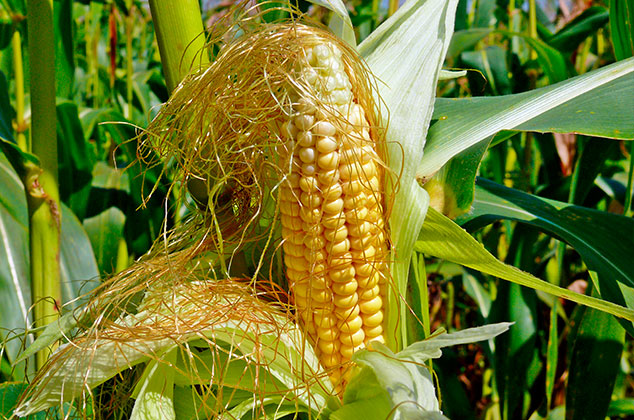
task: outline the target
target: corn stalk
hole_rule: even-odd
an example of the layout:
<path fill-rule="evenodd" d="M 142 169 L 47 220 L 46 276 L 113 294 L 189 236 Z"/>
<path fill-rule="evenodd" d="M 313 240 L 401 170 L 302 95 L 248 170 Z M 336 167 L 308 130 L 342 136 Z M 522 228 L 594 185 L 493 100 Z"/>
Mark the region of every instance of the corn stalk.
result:
<path fill-rule="evenodd" d="M 61 301 L 59 258 L 61 222 L 61 212 L 57 182 L 58 163 L 56 130 L 54 33 L 52 0 L 28 0 L 27 5 L 28 27 L 28 48 L 30 63 L 30 84 L 32 118 L 31 137 L 32 151 L 40 160 L 40 166 L 26 164 L 25 188 L 28 202 L 30 229 L 30 263 L 35 326 L 43 326 L 57 318 Z M 41 367 L 48 356 L 46 350 L 38 352 L 36 360 L 37 367 Z"/>

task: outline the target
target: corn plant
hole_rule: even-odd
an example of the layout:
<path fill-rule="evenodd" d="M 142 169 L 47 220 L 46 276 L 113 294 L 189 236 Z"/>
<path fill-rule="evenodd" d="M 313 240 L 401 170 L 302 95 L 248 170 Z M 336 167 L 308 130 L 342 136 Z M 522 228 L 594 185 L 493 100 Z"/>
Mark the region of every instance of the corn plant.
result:
<path fill-rule="evenodd" d="M 150 1 L 169 97 L 146 128 L 137 135 L 139 172 L 155 182 L 139 199 L 148 202 L 158 195 L 172 197 L 181 217 L 174 225 L 165 222 L 149 252 L 107 278 L 91 292 L 86 301 L 37 331 L 37 338 L 13 363 L 25 362 L 38 353 L 42 364 L 16 405 L 14 415 L 27 416 L 47 410 L 50 416 L 158 418 L 446 418 L 433 375 L 435 361 L 448 346 L 489 340 L 523 326 L 502 322 L 450 333 L 432 330 L 425 258 L 440 259 L 544 293 L 556 323 L 559 297 L 615 317 L 627 333 L 632 334 L 632 269 L 627 258 L 634 234 L 632 219 L 536 197 L 483 180 L 475 181 L 476 170 L 493 137 L 516 132 L 574 132 L 614 139 L 633 140 L 632 115 L 616 115 L 612 109 L 633 109 L 634 59 L 626 58 L 588 73 L 519 94 L 477 99 L 435 99 L 438 81 L 452 82 L 466 73 L 441 69 L 452 37 L 458 0 L 409 0 L 357 45 L 354 28 L 343 2 L 314 1 L 331 12 L 327 29 L 292 7 L 275 3 L 231 6 L 203 37 L 197 1 L 176 9 L 158 0 Z M 580 253 L 594 283 L 592 294 L 577 293 L 500 261 L 451 218 L 457 218 L 466 227 L 481 226 L 492 218 L 509 218 L 537 226 L 569 244 Z M 29 151 L 13 145 L 8 134 L 3 149 L 17 168 L 28 167 Z M 501 403 L 504 419 L 513 417 L 516 403 L 507 393 Z M 615 239 L 613 244 L 587 245 L 596 230 Z M 567 120 L 571 108 L 593 117 Z M 572 218 L 588 225 L 571 230 L 567 221 Z M 133 98 L 130 83 L 126 89 L 129 117 Z M 42 350 L 58 346 L 44 364 Z"/>

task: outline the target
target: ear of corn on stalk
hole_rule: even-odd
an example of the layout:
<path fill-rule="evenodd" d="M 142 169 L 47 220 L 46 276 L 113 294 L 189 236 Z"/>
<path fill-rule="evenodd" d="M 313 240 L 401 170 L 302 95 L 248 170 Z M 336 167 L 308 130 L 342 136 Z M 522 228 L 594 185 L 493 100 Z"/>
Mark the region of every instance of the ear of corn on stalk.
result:
<path fill-rule="evenodd" d="M 282 130 L 290 143 L 292 152 L 288 157 L 291 170 L 279 193 L 284 255 L 287 277 L 298 316 L 314 345 L 323 366 L 330 369 L 333 382 L 337 384 L 342 376 L 342 364 L 350 360 L 352 354 L 371 340 L 383 340 L 383 305 L 385 288 L 384 265 L 387 254 L 382 189 L 382 169 L 365 109 L 355 100 L 352 83 L 340 49 L 334 42 L 312 34 L 307 29 L 299 31 L 304 49 L 298 60 L 298 73 L 301 83 L 312 90 L 307 96 L 300 91 L 293 99 L 292 110 Z"/>

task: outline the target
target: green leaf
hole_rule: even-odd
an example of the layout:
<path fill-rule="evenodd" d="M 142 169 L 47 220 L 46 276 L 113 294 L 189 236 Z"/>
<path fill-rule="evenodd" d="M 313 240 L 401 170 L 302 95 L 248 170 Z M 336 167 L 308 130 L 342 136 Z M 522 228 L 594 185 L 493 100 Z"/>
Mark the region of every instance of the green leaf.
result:
<path fill-rule="evenodd" d="M 634 283 L 634 267 L 631 263 L 631 251 L 634 247 L 634 219 L 560 202 L 544 199 L 504 187 L 479 178 L 477 185 L 473 211 L 460 220 L 463 225 L 468 222 L 470 227 L 480 226 L 501 218 L 516 220 L 533 225 L 569 243 L 582 257 L 590 269 L 601 274 L 599 287 L 602 296 L 607 299 L 631 307 Z"/>
<path fill-rule="evenodd" d="M 148 360 L 166 363 L 161 357 L 179 346 L 202 337 L 220 345 L 226 345 L 232 355 L 237 356 L 260 369 L 265 369 L 283 385 L 278 393 L 287 393 L 298 404 L 317 413 L 325 407 L 328 396 L 332 393 L 330 381 L 321 368 L 312 348 L 305 343 L 301 330 L 287 319 L 285 315 L 267 311 L 266 315 L 254 310 L 247 318 L 238 310 L 230 313 L 221 319 L 207 320 L 210 328 L 201 330 L 201 312 L 207 311 L 206 306 L 224 305 L 233 297 L 232 306 L 236 307 L 240 300 L 225 287 L 222 295 L 210 293 L 208 282 L 190 282 L 180 288 L 164 291 L 169 296 L 146 294 L 145 299 L 166 302 L 164 305 L 116 320 L 119 326 L 94 336 L 60 346 L 46 371 L 41 373 L 44 377 L 29 399 L 18 410 L 21 415 L 36 412 L 72 399 L 102 383 L 123 370 Z M 164 332 L 174 328 L 177 318 L 179 329 L 172 338 L 164 333 L 154 337 L 149 335 L 129 337 L 126 333 L 130 327 L 143 328 L 150 327 Z M 304 376 L 314 374 L 326 379 L 306 382 Z M 192 378 L 196 377 L 197 371 L 179 371 L 180 375 L 189 373 Z M 117 331 L 123 331 L 124 337 L 119 337 Z M 243 301 L 240 308 L 244 310 Z"/>
<path fill-rule="evenodd" d="M 380 343 L 374 341 L 369 345 L 370 349 L 363 349 L 354 354 L 353 359 L 359 368 L 344 391 L 344 405 L 330 416 L 334 420 L 342 420 L 363 418 L 368 420 L 399 419 L 446 419 L 439 410 L 439 403 L 435 396 L 434 383 L 425 361 L 441 356 L 441 348 L 491 339 L 507 330 L 511 324 L 501 323 L 456 332 L 449 334 L 443 331 L 434 333 L 430 338 L 413 344 L 396 354 Z"/>
<path fill-rule="evenodd" d="M 485 78 L 485 84 L 481 83 L 473 83 L 475 79 L 483 79 L 480 75 L 470 79 L 470 84 L 472 92 L 480 92 L 485 91 L 491 94 L 496 95 L 510 94 L 513 91 L 509 77 L 509 70 L 507 66 L 506 51 L 498 46 L 491 46 L 475 51 L 467 51 L 461 54 L 461 60 L 466 67 L 475 69 L 482 73 Z"/>
<path fill-rule="evenodd" d="M 17 383 L 5 382 L 0 385 L 0 416 L 5 419 L 13 418 L 13 412 L 19 401 L 24 391 L 25 391 L 29 383 Z M 47 418 L 46 413 L 42 412 L 27 417 L 27 420 L 44 420 Z"/>
<path fill-rule="evenodd" d="M 72 0 L 56 0 L 54 10 L 55 48 L 55 77 L 56 97 L 72 98 L 74 83 L 74 74 L 75 70 L 74 57 L 75 50 L 73 42 L 73 32 Z"/>
<path fill-rule="evenodd" d="M 87 293 L 100 284 L 99 273 L 92 246 L 85 230 L 77 218 L 68 207 L 62 204 L 62 218 L 60 242 L 60 278 L 62 289 L 62 298 L 65 303 L 71 302 L 74 309 L 84 302 L 76 299 Z"/>
<path fill-rule="evenodd" d="M 161 361 L 151 360 L 146 367 L 141 379 L 137 384 L 133 397 L 136 401 L 133 408 L 130 419 L 133 420 L 151 420 L 156 419 L 175 420 L 175 414 L 173 398 L 174 388 L 174 378 L 175 372 L 171 365 L 176 359 L 176 351 L 173 350 L 162 356 Z"/>
<path fill-rule="evenodd" d="M 428 255 L 454 262 L 479 271 L 525 286 L 538 290 L 613 314 L 634 322 L 634 311 L 612 303 L 580 294 L 554 285 L 539 279 L 514 267 L 504 264 L 493 256 L 487 250 L 462 228 L 446 217 L 430 208 L 421 231 L 415 249 Z"/>
<path fill-rule="evenodd" d="M 568 383 L 566 390 L 566 420 L 597 419 L 606 417 L 615 381 L 620 369 L 620 362 L 625 336 L 625 331 L 611 315 L 588 308 L 579 307 L 573 321 L 579 325 L 573 331 L 570 338 L 573 344 L 571 350 Z"/>
<path fill-rule="evenodd" d="M 397 330 L 398 319 L 406 319 L 405 305 L 399 305 L 397 295 L 405 297 L 413 245 L 418 231 L 423 222 L 428 204 L 428 194 L 419 187 L 415 179 L 416 168 L 421 159 L 429 122 L 432 116 L 433 104 L 438 77 L 452 33 L 457 0 L 409 0 L 359 45 L 359 52 L 365 59 L 373 73 L 380 81 L 378 88 L 381 99 L 377 103 L 385 105 L 382 111 L 383 124 L 389 128 L 386 134 L 389 166 L 392 174 L 399 174 L 398 186 L 389 175 L 385 193 L 394 200 L 390 213 L 400 215 L 390 219 L 391 239 L 395 253 L 392 268 L 392 280 L 396 285 L 396 293 L 389 296 L 388 307 L 401 309 L 399 314 L 395 309 L 387 313 L 387 330 L 396 332 L 397 337 L 388 336 L 388 341 L 393 348 L 407 345 L 407 326 L 403 321 Z"/>
<path fill-rule="evenodd" d="M 627 112 L 614 112 L 615 109 L 634 109 L 634 57 L 554 85 L 519 94 L 497 97 L 486 97 L 463 99 L 437 99 L 434 115 L 435 122 L 430 128 L 424 155 L 416 172 L 420 180 L 427 180 L 453 157 L 474 145 L 486 141 L 499 130 L 510 130 L 552 132 L 572 132 L 611 138 L 634 139 L 634 126 Z"/>
<path fill-rule="evenodd" d="M 85 219 L 83 224 L 90 239 L 91 244 L 95 250 L 95 254 L 100 273 L 113 273 L 116 267 L 119 242 L 123 237 L 123 231 L 126 218 L 124 213 L 116 207 L 111 207 L 96 216 Z"/>
<path fill-rule="evenodd" d="M 610 0 L 610 31 L 616 59 L 619 60 L 634 56 L 634 0 Z"/>
<path fill-rule="evenodd" d="M 578 16 L 566 25 L 547 41 L 550 46 L 560 51 L 569 53 L 574 51 L 579 45 L 583 41 L 588 37 L 594 34 L 601 28 L 607 24 L 609 17 L 609 12 L 605 7 L 595 6 L 584 10 L 582 14 Z"/>
<path fill-rule="evenodd" d="M 29 260 L 28 218 L 26 198 L 21 181 L 2 152 L 0 152 L 0 185 L 2 185 L 2 194 L 0 194 L 0 293 L 3 303 L 0 307 L 0 319 L 2 331 L 2 342 L 7 336 L 7 331 L 16 330 L 22 330 L 31 322 L 28 312 L 31 305 L 31 298 Z M 20 349 L 20 340 L 12 340 L 5 343 L 6 355 L 10 361 L 14 361 Z"/>

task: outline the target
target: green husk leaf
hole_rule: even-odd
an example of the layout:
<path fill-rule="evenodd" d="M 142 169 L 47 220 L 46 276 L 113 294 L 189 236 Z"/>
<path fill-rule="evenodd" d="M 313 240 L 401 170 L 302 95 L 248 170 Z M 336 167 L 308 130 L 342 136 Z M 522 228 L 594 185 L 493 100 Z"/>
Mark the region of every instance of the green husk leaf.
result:
<path fill-rule="evenodd" d="M 308 0 L 312 3 L 326 8 L 332 11 L 333 14 L 329 22 L 329 27 L 333 33 L 352 47 L 356 47 L 357 44 L 353 26 L 346 7 L 342 0 Z"/>
<path fill-rule="evenodd" d="M 388 182 L 386 193 L 392 200 L 391 214 L 399 215 L 390 219 L 391 240 L 396 251 L 392 268 L 392 278 L 397 290 L 390 296 L 388 307 L 395 308 L 400 307 L 396 295 L 405 296 L 411 255 L 416 236 L 424 220 L 429 200 L 427 194 L 415 182 L 416 167 L 422 158 L 427 132 L 433 109 L 436 86 L 443 61 L 452 35 L 457 0 L 409 0 L 393 15 L 359 45 L 359 52 L 365 59 L 373 73 L 379 80 L 378 93 L 386 109 L 382 109 L 383 124 L 388 127 L 386 135 L 390 169 L 393 174 L 400 176 L 398 184 Z M 407 345 L 406 324 L 402 322 L 397 337 L 388 337 L 388 342 L 395 350 Z M 398 314 L 396 310 L 388 311 L 387 331 L 396 331 L 397 320 L 407 318 L 403 306 Z"/>

